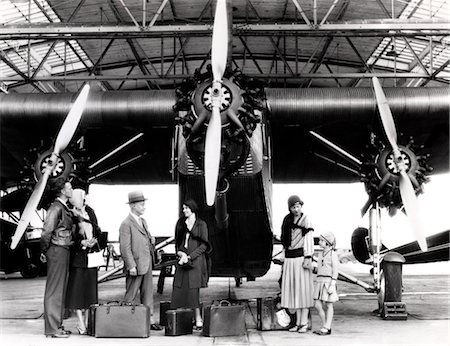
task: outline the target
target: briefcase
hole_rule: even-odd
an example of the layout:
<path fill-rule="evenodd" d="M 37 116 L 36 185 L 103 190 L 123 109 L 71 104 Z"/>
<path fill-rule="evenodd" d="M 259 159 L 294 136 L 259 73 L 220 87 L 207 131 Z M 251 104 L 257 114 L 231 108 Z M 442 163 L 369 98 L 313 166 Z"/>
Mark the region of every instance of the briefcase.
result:
<path fill-rule="evenodd" d="M 149 307 L 141 304 L 137 305 L 123 304 L 116 302 L 112 302 L 105 304 L 95 304 L 90 306 L 89 311 L 89 334 L 99 338 L 105 337 L 114 338 L 146 338 L 150 336 L 150 312 Z"/>
<path fill-rule="evenodd" d="M 279 297 L 266 297 L 262 298 L 257 298 L 257 330 L 263 331 L 268 330 L 284 330 L 288 329 L 292 324 L 290 318 L 291 316 L 286 312 L 281 310 L 280 301 Z M 279 314 L 280 311 L 285 314 Z M 281 317 L 285 317 L 282 320 Z"/>
<path fill-rule="evenodd" d="M 232 305 L 227 301 L 222 301 L 218 304 L 212 305 L 204 307 L 204 315 L 202 336 L 237 336 L 246 334 L 245 315 L 245 305 Z"/>
<path fill-rule="evenodd" d="M 179 308 L 174 310 L 167 310 L 165 314 L 166 314 L 166 319 L 165 336 L 177 336 L 181 335 L 192 334 L 193 330 L 193 310 L 191 309 Z"/>

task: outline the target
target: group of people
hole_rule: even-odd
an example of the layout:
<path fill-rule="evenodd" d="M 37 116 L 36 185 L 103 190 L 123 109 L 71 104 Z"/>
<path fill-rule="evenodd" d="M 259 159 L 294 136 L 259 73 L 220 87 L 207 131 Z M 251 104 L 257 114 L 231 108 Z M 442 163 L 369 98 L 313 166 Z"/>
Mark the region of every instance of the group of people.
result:
<path fill-rule="evenodd" d="M 63 328 L 64 309 L 76 311 L 78 321 L 77 329 L 80 334 L 87 334 L 89 305 L 98 303 L 97 268 L 88 266 L 88 253 L 102 250 L 107 245 L 98 243 L 101 233 L 94 211 L 85 202 L 86 196 L 85 191 L 73 188 L 68 180 L 61 178 L 52 183 L 55 198 L 46 215 L 41 241 L 41 260 L 47 263 L 47 277 L 44 300 L 45 335 L 49 337 L 69 337 L 70 332 Z M 313 263 L 314 243 L 312 223 L 306 214 L 302 212 L 303 201 L 295 195 L 288 198 L 288 213 L 282 223 L 281 241 L 284 247 L 284 259 L 281 283 L 281 306 L 296 315 L 295 324 L 289 331 L 305 333 L 312 328 L 309 322 L 310 309 L 315 306 L 323 326 L 314 332 L 320 335 L 329 335 L 334 312 L 333 303 L 337 301 L 336 282 L 338 275 L 338 259 L 334 250 L 336 242 L 331 231 L 320 235 L 319 245 L 323 250 L 319 255 L 316 267 Z M 191 308 L 194 312 L 195 328 L 202 329 L 203 323 L 200 308 L 199 289 L 207 286 L 210 272 L 209 254 L 211 250 L 206 222 L 196 216 L 198 206 L 194 200 L 188 199 L 182 203 L 183 216 L 178 219 L 175 228 L 175 244 L 177 259 L 172 291 L 171 308 Z M 147 222 L 143 217 L 146 199 L 141 191 L 132 191 L 128 195 L 129 214 L 121 224 L 119 230 L 120 251 L 123 259 L 126 285 L 124 303 L 140 303 L 150 307 L 150 330 L 162 330 L 161 326 L 154 321 L 153 304 L 153 285 L 152 270 L 155 263 L 155 237 L 151 235 Z M 313 270 L 317 274 L 314 280 Z"/>
<path fill-rule="evenodd" d="M 106 241 L 99 241 L 102 237 L 95 213 L 85 202 L 86 194 L 83 189 L 73 189 L 71 183 L 63 178 L 58 178 L 52 183 L 50 192 L 55 196 L 54 201 L 48 210 L 44 222 L 41 240 L 41 261 L 47 262 L 47 278 L 44 299 L 45 336 L 50 337 L 69 337 L 71 332 L 64 329 L 63 324 L 64 313 L 68 310 L 76 311 L 78 321 L 77 329 L 80 334 L 87 334 L 88 309 L 90 305 L 98 302 L 97 276 L 97 267 L 89 268 L 87 263 L 88 253 L 103 250 Z"/>
<path fill-rule="evenodd" d="M 57 338 L 67 338 L 72 333 L 63 327 L 64 313 L 66 309 L 76 311 L 78 322 L 76 328 L 80 334 L 87 334 L 88 310 L 91 305 L 98 303 L 97 268 L 88 266 L 88 253 L 102 250 L 106 244 L 99 244 L 100 231 L 94 211 L 85 202 L 85 192 L 80 189 L 73 189 L 70 181 L 58 177 L 53 183 L 51 191 L 56 198 L 48 210 L 44 223 L 41 241 L 41 260 L 47 263 L 47 278 L 44 299 L 45 336 Z M 177 257 L 176 270 L 174 275 L 171 308 L 189 308 L 195 311 L 194 315 L 196 328 L 202 328 L 203 323 L 200 311 L 199 289 L 207 286 L 210 270 L 208 254 L 211 250 L 206 223 L 195 215 L 198 207 L 194 200 L 188 199 L 182 205 L 183 216 L 177 221 L 175 229 L 175 242 Z M 153 304 L 153 285 L 152 270 L 155 263 L 155 237 L 151 235 L 146 221 L 143 217 L 146 199 L 141 191 L 132 191 L 128 195 L 129 214 L 120 225 L 119 232 L 120 249 L 126 275 L 125 295 L 123 299 L 125 303 L 142 303 L 150 308 L 150 330 L 162 330 L 161 326 L 154 321 Z"/>
<path fill-rule="evenodd" d="M 338 276 L 338 257 L 334 250 L 336 243 L 335 236 L 330 232 L 320 234 L 319 245 L 322 249 L 318 256 L 316 267 L 313 263 L 314 246 L 313 227 L 311 222 L 306 214 L 301 211 L 304 203 L 296 194 L 288 198 L 289 213 L 285 216 L 282 225 L 281 241 L 284 247 L 284 259 L 281 282 L 281 307 L 295 313 L 296 324 L 288 330 L 292 332 L 305 333 L 312 328 L 309 321 L 310 309 L 315 306 L 323 326 L 314 332 L 319 335 L 331 335 L 331 326 L 334 313 L 333 303 L 337 301 L 336 281 Z M 317 275 L 314 281 L 314 271 Z M 326 308 L 324 312 L 324 304 Z"/>

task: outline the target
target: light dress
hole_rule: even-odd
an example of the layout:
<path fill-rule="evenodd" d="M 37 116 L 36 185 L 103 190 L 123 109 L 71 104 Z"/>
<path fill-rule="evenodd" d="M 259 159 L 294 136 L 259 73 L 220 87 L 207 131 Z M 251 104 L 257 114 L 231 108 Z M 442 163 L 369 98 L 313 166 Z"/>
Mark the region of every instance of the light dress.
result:
<path fill-rule="evenodd" d="M 331 284 L 332 279 L 337 279 L 338 275 L 338 268 L 337 268 L 339 261 L 336 252 L 331 249 L 325 253 L 319 253 L 318 260 L 317 275 L 314 286 L 314 299 L 319 300 L 326 302 L 335 302 L 339 300 L 337 292 L 337 288 L 331 295 L 328 292 L 329 285 Z"/>
<path fill-rule="evenodd" d="M 302 230 L 312 229 L 312 225 L 305 213 L 296 224 L 302 228 L 295 228 L 291 229 L 291 244 L 287 250 L 291 250 L 303 248 L 303 256 L 292 258 L 285 258 L 283 266 L 283 270 L 281 290 L 281 307 L 293 310 L 313 307 L 314 303 L 313 296 L 314 289 L 313 280 L 313 274 L 311 270 L 303 268 L 303 263 L 306 256 L 313 256 L 314 248 L 313 232 L 309 231 L 303 236 Z"/>

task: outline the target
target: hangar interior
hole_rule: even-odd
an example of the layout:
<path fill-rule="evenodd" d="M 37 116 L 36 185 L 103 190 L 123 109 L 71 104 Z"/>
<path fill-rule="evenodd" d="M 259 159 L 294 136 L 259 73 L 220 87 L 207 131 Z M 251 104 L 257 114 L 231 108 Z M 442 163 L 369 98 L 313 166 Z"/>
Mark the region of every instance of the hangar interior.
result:
<path fill-rule="evenodd" d="M 215 1 L 209 0 L 1 0 L 0 5 L 0 69 L 1 91 L 7 93 L 43 93 L 76 92 L 85 81 L 92 81 L 92 88 L 99 91 L 128 90 L 172 89 L 197 69 L 203 71 L 210 62 L 212 29 Z M 447 0 L 256 0 L 234 0 L 228 11 L 233 23 L 229 47 L 231 68 L 237 68 L 249 76 L 263 79 L 269 87 L 351 87 L 370 86 L 370 76 L 382 77 L 382 85 L 408 87 L 433 86 L 441 87 L 450 82 L 450 49 L 449 24 L 450 6 Z"/>

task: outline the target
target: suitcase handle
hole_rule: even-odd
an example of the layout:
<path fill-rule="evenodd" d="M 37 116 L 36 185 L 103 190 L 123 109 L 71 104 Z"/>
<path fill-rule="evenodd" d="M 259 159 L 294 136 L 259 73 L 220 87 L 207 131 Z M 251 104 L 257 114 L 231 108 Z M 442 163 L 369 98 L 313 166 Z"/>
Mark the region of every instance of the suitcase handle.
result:
<path fill-rule="evenodd" d="M 232 304 L 227 300 L 222 300 L 219 302 L 219 306 L 229 306 Z M 226 303 L 227 304 L 222 304 L 222 303 Z"/>
<path fill-rule="evenodd" d="M 121 305 L 120 301 L 114 300 L 116 301 L 109 301 L 104 305 Z"/>

